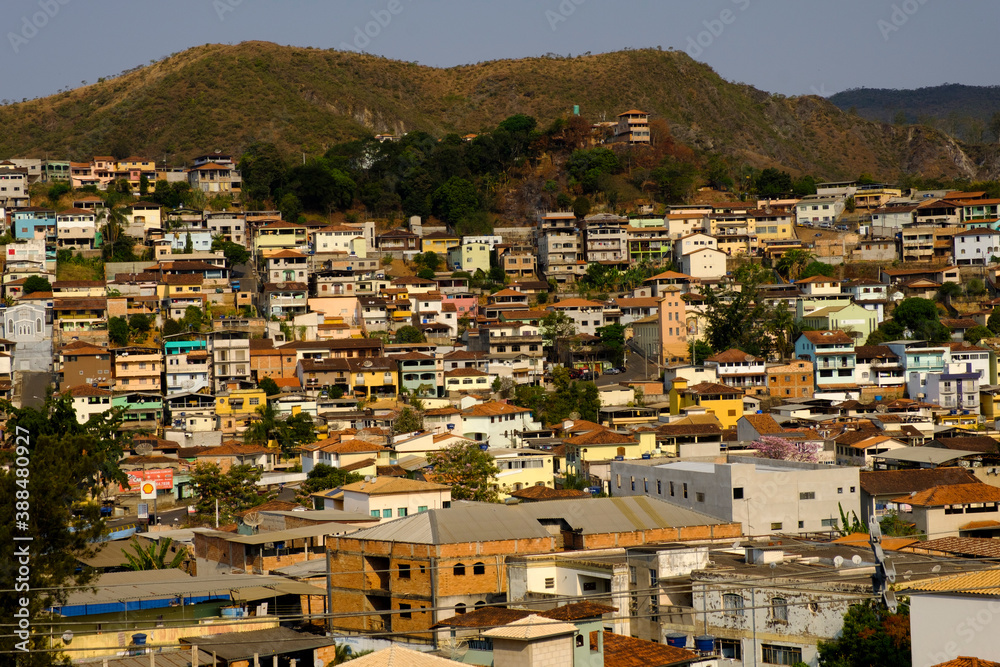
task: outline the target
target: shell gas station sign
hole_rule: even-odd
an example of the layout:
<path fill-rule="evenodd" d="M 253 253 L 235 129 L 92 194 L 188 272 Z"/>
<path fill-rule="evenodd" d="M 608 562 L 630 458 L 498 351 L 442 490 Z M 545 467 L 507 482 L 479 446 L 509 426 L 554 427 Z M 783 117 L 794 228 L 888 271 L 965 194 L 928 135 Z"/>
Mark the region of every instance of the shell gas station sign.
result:
<path fill-rule="evenodd" d="M 128 488 L 120 487 L 120 492 L 133 491 L 139 491 L 142 499 L 153 499 L 158 491 L 173 489 L 173 469 L 151 469 L 144 471 L 139 470 L 126 472 L 129 483 Z"/>

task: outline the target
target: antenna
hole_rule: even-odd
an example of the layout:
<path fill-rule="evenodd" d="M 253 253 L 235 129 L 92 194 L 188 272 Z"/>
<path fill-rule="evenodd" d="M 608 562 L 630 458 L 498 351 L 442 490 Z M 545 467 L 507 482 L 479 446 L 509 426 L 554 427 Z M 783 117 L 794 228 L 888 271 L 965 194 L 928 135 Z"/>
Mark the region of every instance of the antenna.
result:
<path fill-rule="evenodd" d="M 258 512 L 254 511 L 249 512 L 243 516 L 243 523 L 250 527 L 257 527 L 261 524 L 262 520 Z"/>

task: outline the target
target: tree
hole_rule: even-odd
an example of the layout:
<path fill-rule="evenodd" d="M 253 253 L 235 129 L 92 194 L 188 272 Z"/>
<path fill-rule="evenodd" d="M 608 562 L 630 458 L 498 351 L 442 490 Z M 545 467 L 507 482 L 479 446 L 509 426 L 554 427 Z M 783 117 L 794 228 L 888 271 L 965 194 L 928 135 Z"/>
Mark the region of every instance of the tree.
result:
<path fill-rule="evenodd" d="M 546 345 L 551 346 L 556 339 L 566 337 L 573 336 L 576 332 L 575 322 L 564 312 L 560 310 L 554 310 L 547 315 L 542 320 L 539 327 Z"/>
<path fill-rule="evenodd" d="M 7 401 L 0 402 L 0 408 L 9 417 L 5 427 L 7 449 L 1 455 L 9 465 L 0 468 L 0 575 L 0 607 L 11 615 L 25 607 L 28 619 L 40 619 L 48 608 L 65 604 L 68 594 L 75 588 L 88 586 L 97 572 L 90 567 L 81 567 L 78 558 L 95 554 L 95 544 L 107 530 L 97 501 L 106 488 L 129 483 L 118 464 L 124 452 L 125 437 L 121 431 L 122 411 L 117 409 L 91 418 L 85 425 L 77 421 L 71 398 L 49 392 L 41 408 L 17 408 Z M 63 664 L 60 654 L 48 652 L 49 639 L 43 631 L 17 638 L 15 622 L 0 639 L 0 652 L 13 656 L 17 644 L 27 652 L 18 652 L 17 664 L 34 667 Z M 31 565 L 25 579 L 14 581 L 20 575 L 15 565 L 27 552 Z M 29 586 L 15 590 L 16 582 Z"/>
<path fill-rule="evenodd" d="M 452 499 L 496 503 L 500 501 L 498 489 L 494 488 L 500 471 L 493 458 L 485 451 L 481 450 L 478 443 L 471 441 L 466 441 L 429 454 L 428 461 L 433 468 L 435 475 L 441 482 L 452 486 Z"/>
<path fill-rule="evenodd" d="M 190 232 L 188 232 L 185 238 L 184 253 L 189 254 L 193 253 L 193 240 Z"/>
<path fill-rule="evenodd" d="M 287 193 L 283 195 L 278 203 L 278 209 L 281 216 L 282 220 L 294 223 L 297 222 L 302 213 L 302 205 L 298 197 L 292 193 Z"/>
<path fill-rule="evenodd" d="M 759 458 L 816 463 L 817 459 L 817 453 L 821 446 L 814 443 L 804 443 L 792 442 L 783 438 L 772 436 L 762 436 L 754 445 Z"/>
<path fill-rule="evenodd" d="M 434 272 L 435 272 L 441 267 L 442 261 L 439 255 L 433 251 L 429 251 L 423 254 L 422 263 L 424 267 Z"/>
<path fill-rule="evenodd" d="M 758 297 L 759 287 L 770 279 L 770 272 L 757 264 L 746 264 L 736 270 L 732 279 L 718 287 L 706 287 L 703 293 L 707 324 L 705 340 L 715 350 L 726 350 L 736 348 L 758 357 L 767 357 L 777 343 L 777 334 L 774 325 L 776 308 Z"/>
<path fill-rule="evenodd" d="M 615 367 L 623 366 L 625 353 L 625 326 L 620 324 L 610 324 L 595 330 L 601 340 L 601 344 L 609 354 Z"/>
<path fill-rule="evenodd" d="M 395 332 L 394 342 L 398 344 L 402 343 L 409 344 L 415 344 L 427 342 L 425 336 L 417 327 L 410 325 L 406 325 L 400 328 Z"/>
<path fill-rule="evenodd" d="M 168 537 L 157 541 L 152 541 L 144 547 L 137 539 L 133 538 L 128 546 L 134 551 L 121 550 L 128 562 L 128 569 L 135 571 L 159 570 L 179 568 L 187 556 L 186 549 L 178 550 L 168 562 L 167 558 L 173 539 Z"/>
<path fill-rule="evenodd" d="M 926 340 L 935 343 L 946 342 L 950 337 L 950 330 L 940 323 L 939 312 L 934 301 L 916 297 L 903 300 L 892 312 L 892 323 L 883 323 L 882 327 L 890 334 L 898 331 L 902 333 L 909 330 L 913 339 Z M 894 325 L 889 328 L 888 324 Z"/>
<path fill-rule="evenodd" d="M 817 260 L 813 260 L 803 269 L 799 276 L 799 279 L 804 279 L 816 276 L 833 277 L 836 271 L 834 266 Z"/>
<path fill-rule="evenodd" d="M 1000 142 L 1000 111 L 994 112 L 990 119 L 988 127 L 990 135 L 995 142 Z"/>
<path fill-rule="evenodd" d="M 239 162 L 239 166 L 243 183 L 243 191 L 250 200 L 262 201 L 272 199 L 285 180 L 287 168 L 280 152 L 274 144 L 262 142 L 256 142 L 247 147 Z"/>
<path fill-rule="evenodd" d="M 572 202 L 572 211 L 578 218 L 582 218 L 589 214 L 591 210 L 591 202 L 586 196 L 579 196 Z"/>
<path fill-rule="evenodd" d="M 36 292 L 51 292 L 52 288 L 50 282 L 45 278 L 36 275 L 32 275 L 25 279 L 23 286 L 23 294 L 27 295 Z"/>
<path fill-rule="evenodd" d="M 962 287 L 958 284 L 950 281 L 942 283 L 936 294 L 936 298 L 938 301 L 945 302 L 952 298 L 959 297 L 961 296 L 963 292 Z"/>
<path fill-rule="evenodd" d="M 793 189 L 792 180 L 788 173 L 772 168 L 766 168 L 760 172 L 755 183 L 756 190 L 759 197 L 767 199 L 774 199 L 791 193 Z"/>
<path fill-rule="evenodd" d="M 985 295 L 987 292 L 986 288 L 982 280 L 978 278 L 971 278 L 966 286 L 965 292 L 968 297 L 976 297 Z"/>
<path fill-rule="evenodd" d="M 309 494 L 331 489 L 338 488 L 344 485 L 364 480 L 360 474 L 346 471 L 329 465 L 320 463 L 315 465 L 307 474 L 307 478 L 302 484 L 301 489 L 307 498 Z"/>
<path fill-rule="evenodd" d="M 989 338 L 994 336 L 994 334 L 989 328 L 982 326 L 977 326 L 965 331 L 964 340 L 977 345 L 983 338 Z"/>
<path fill-rule="evenodd" d="M 433 280 L 436 276 L 434 270 L 425 267 L 420 269 L 417 273 L 417 277 L 427 280 Z"/>
<path fill-rule="evenodd" d="M 215 251 L 222 250 L 225 257 L 231 267 L 248 263 L 250 257 L 250 253 L 245 247 L 239 244 L 224 240 L 220 239 L 213 239 L 212 249 Z"/>
<path fill-rule="evenodd" d="M 423 430 L 423 419 L 421 414 L 416 410 L 410 407 L 405 407 L 393 423 L 393 434 L 418 432 Z"/>
<path fill-rule="evenodd" d="M 453 175 L 442 185 L 434 191 L 431 197 L 431 204 L 434 215 L 453 226 L 464 220 L 469 220 L 481 207 L 480 199 L 475 187 L 470 181 Z"/>
<path fill-rule="evenodd" d="M 987 321 L 987 328 L 995 335 L 1000 333 L 1000 309 L 994 308 Z"/>
<path fill-rule="evenodd" d="M 794 249 L 783 253 L 775 265 L 775 269 L 782 275 L 790 280 L 797 280 L 801 271 L 815 259 L 815 256 L 807 250 L 798 249 Z"/>
<path fill-rule="evenodd" d="M 857 665 L 878 665 L 882 667 L 911 667 L 911 649 L 909 603 L 901 599 L 896 613 L 892 614 L 877 601 L 871 600 L 862 603 L 851 605 L 844 617 L 843 629 L 838 637 L 832 640 L 818 642 L 819 662 L 820 667 L 853 667 Z"/>
<path fill-rule="evenodd" d="M 225 473 L 214 463 L 198 463 L 189 477 L 199 496 L 197 510 L 200 515 L 207 516 L 214 514 L 216 501 L 218 501 L 220 523 L 232 523 L 237 513 L 268 501 L 269 497 L 261 493 L 257 484 L 263 473 L 255 466 L 247 464 L 233 466 Z"/>
<path fill-rule="evenodd" d="M 152 325 L 150 317 L 141 313 L 137 313 L 130 316 L 128 320 L 128 327 L 131 332 L 142 334 L 150 331 Z"/>
<path fill-rule="evenodd" d="M 272 378 L 265 376 L 259 380 L 257 384 L 258 388 L 263 389 L 268 397 L 280 394 L 280 390 L 275 382 Z"/>
<path fill-rule="evenodd" d="M 711 346 L 704 341 L 698 340 L 693 343 L 693 347 L 692 354 L 693 354 L 692 363 L 696 365 L 704 365 L 704 362 L 708 357 L 713 356 L 714 352 Z"/>
<path fill-rule="evenodd" d="M 128 344 L 129 340 L 129 331 L 128 324 L 124 317 L 113 317 L 108 319 L 108 337 L 111 342 L 119 346 L 124 346 Z"/>
<path fill-rule="evenodd" d="M 244 441 L 248 444 L 254 444 L 262 446 L 270 446 L 271 441 L 276 442 L 283 456 L 290 456 L 300 445 L 315 441 L 315 433 L 311 418 L 307 413 L 300 413 L 282 418 L 272 404 L 266 403 L 258 407 L 251 422 L 244 432 Z"/>

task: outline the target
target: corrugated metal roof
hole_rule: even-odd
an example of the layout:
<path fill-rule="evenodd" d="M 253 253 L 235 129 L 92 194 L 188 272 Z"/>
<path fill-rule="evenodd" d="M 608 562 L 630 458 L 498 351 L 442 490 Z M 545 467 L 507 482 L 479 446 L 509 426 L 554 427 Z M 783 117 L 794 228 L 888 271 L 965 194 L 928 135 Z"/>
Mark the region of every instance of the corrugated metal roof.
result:
<path fill-rule="evenodd" d="M 293 583 L 282 577 L 234 574 L 193 577 L 179 570 L 156 570 L 150 571 L 107 573 L 102 575 L 93 583 L 94 589 L 75 590 L 69 593 L 65 607 L 99 604 L 148 599 L 162 599 L 178 597 L 204 596 L 214 593 L 224 593 L 249 587 L 278 586 Z"/>
<path fill-rule="evenodd" d="M 725 522 L 717 518 L 659 500 L 642 496 L 627 497 L 557 500 L 520 505 L 519 509 L 537 520 L 548 519 L 563 519 L 574 529 L 586 534 L 597 534 L 654 529 L 654 528 L 717 525 Z"/>
<path fill-rule="evenodd" d="M 578 627 L 572 624 L 554 620 L 532 614 L 522 619 L 517 620 L 500 627 L 485 631 L 481 634 L 486 637 L 527 641 L 533 639 L 570 634 L 575 634 Z"/>
<path fill-rule="evenodd" d="M 280 627 L 256 631 L 225 633 L 192 637 L 184 637 L 179 640 L 183 643 L 194 645 L 225 660 L 230 664 L 239 660 L 253 660 L 255 655 L 262 658 L 329 646 L 335 644 L 335 639 L 297 632 L 288 628 Z"/>
<path fill-rule="evenodd" d="M 116 658 L 103 657 L 80 660 L 75 664 L 88 665 L 92 664 L 104 667 L 149 667 L 150 659 L 148 655 Z M 191 650 L 179 651 L 156 652 L 155 657 L 155 664 L 159 667 L 189 667 L 193 664 Z M 206 667 L 216 664 L 213 660 L 212 655 L 198 649 L 198 664 L 202 667 Z"/>
<path fill-rule="evenodd" d="M 277 531 L 266 531 L 251 535 L 244 535 L 222 531 L 215 531 L 209 530 L 197 531 L 209 536 L 221 538 L 228 542 L 241 544 L 254 545 L 264 544 L 270 542 L 278 542 L 322 536 L 344 534 L 357 530 L 357 525 L 335 522 L 328 522 Z"/>
<path fill-rule="evenodd" d="M 445 667 L 463 664 L 455 661 L 421 652 L 394 644 L 388 648 L 351 660 L 353 667 Z"/>
<path fill-rule="evenodd" d="M 445 544 L 516 539 L 549 538 L 550 534 L 530 516 L 519 512 L 510 506 L 479 503 L 457 504 L 447 509 L 435 509 L 398 519 L 352 534 L 352 538 L 428 544 Z"/>

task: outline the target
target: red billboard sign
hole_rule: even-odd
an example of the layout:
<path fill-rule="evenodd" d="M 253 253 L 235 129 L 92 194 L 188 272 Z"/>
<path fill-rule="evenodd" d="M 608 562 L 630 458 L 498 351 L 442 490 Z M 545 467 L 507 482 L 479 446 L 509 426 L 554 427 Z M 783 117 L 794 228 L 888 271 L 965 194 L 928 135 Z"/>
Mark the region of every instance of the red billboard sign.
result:
<path fill-rule="evenodd" d="M 144 471 L 140 470 L 130 471 L 126 473 L 129 480 L 129 486 L 127 490 L 134 491 L 139 491 L 141 484 L 145 479 L 153 482 L 157 490 L 169 490 L 173 489 L 173 469 L 151 469 Z M 120 487 L 121 492 L 127 491 L 124 487 Z"/>

